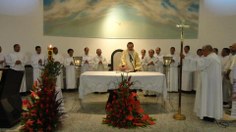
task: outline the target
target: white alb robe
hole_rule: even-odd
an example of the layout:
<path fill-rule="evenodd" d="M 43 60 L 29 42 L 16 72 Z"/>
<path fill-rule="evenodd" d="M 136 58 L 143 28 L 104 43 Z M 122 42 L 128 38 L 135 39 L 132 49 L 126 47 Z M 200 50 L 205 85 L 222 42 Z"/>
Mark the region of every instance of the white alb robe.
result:
<path fill-rule="evenodd" d="M 212 53 L 205 57 L 197 59 L 185 59 L 186 63 L 188 63 L 187 67 L 185 67 L 190 69 L 188 70 L 197 70 L 201 72 L 201 86 L 196 90 L 196 94 L 194 111 L 200 119 L 203 119 L 203 117 L 209 117 L 217 119 L 221 119 L 223 116 L 223 111 L 222 90 L 222 86 L 221 67 L 221 63 L 219 57 L 214 53 Z"/>
<path fill-rule="evenodd" d="M 158 64 L 158 59 L 157 58 L 153 56 L 154 57 L 146 56 L 143 61 L 143 65 L 145 65 L 146 69 L 146 71 L 156 71 L 156 67 Z M 151 63 L 152 61 L 154 65 L 148 65 L 148 63 Z"/>
<path fill-rule="evenodd" d="M 63 72 L 61 68 L 60 75 L 57 76 L 56 86 L 58 89 L 62 89 L 63 85 Z M 63 65 L 64 62 L 64 58 L 59 54 L 53 54 L 53 58 L 54 62 L 58 62 Z"/>
<path fill-rule="evenodd" d="M 64 113 L 65 111 L 64 105 L 64 101 L 61 89 L 62 89 L 63 85 L 63 72 L 61 68 L 60 75 L 57 76 L 56 87 L 57 97 L 56 95 L 56 100 L 62 100 L 62 101 L 59 107 L 59 111 L 60 113 Z M 54 62 L 58 62 L 63 65 L 64 61 L 64 58 L 59 54 L 53 54 L 53 58 Z"/>
<path fill-rule="evenodd" d="M 147 71 L 147 68 L 145 64 L 144 66 L 144 59 L 146 56 L 147 55 L 143 56 L 145 57 L 139 56 L 141 65 L 142 67 L 142 71 Z"/>
<path fill-rule="evenodd" d="M 161 54 L 157 55 L 156 53 L 155 57 L 157 58 L 157 62 L 155 63 L 157 63 L 156 67 L 156 71 L 159 72 L 163 73 L 163 55 L 159 55 Z"/>
<path fill-rule="evenodd" d="M 18 71 L 25 71 L 25 55 L 19 52 L 14 52 L 12 53 L 9 54 L 9 59 L 8 61 L 10 62 L 8 62 L 10 66 L 10 68 L 15 70 Z M 25 92 L 27 91 L 25 78 L 25 74 L 24 73 L 22 80 L 21 87 L 19 92 Z M 22 61 L 20 62 L 22 63 L 17 65 L 14 63 L 18 60 Z"/>
<path fill-rule="evenodd" d="M 183 63 L 182 76 L 182 90 L 185 91 L 192 91 L 193 89 L 193 72 L 188 70 L 186 67 L 189 67 L 187 66 L 188 64 Z M 185 54 L 185 59 L 194 59 L 192 55 L 189 53 L 187 54 Z"/>
<path fill-rule="evenodd" d="M 67 56 L 69 57 L 65 58 L 65 62 L 64 65 L 65 63 L 66 73 L 66 89 L 75 89 L 77 85 L 76 86 L 77 82 L 77 80 L 76 73 L 77 75 L 76 70 L 76 66 L 75 68 L 73 57 Z"/>
<path fill-rule="evenodd" d="M 199 89 L 201 82 L 201 72 L 199 71 L 194 71 L 193 74 L 193 83 L 192 87 L 193 85 L 193 89 L 195 92 L 198 88 Z M 196 55 L 194 59 L 198 59 L 203 57 L 204 56 L 201 57 L 197 56 Z"/>
<path fill-rule="evenodd" d="M 38 78 L 39 80 L 42 72 L 42 70 L 44 67 L 45 60 L 46 60 L 44 55 L 42 54 L 34 54 L 31 58 L 31 64 L 33 68 L 33 79 L 34 83 L 36 80 L 38 83 Z M 37 62 L 39 62 L 40 59 L 42 61 L 42 65 L 41 65 Z"/>
<path fill-rule="evenodd" d="M 106 58 L 101 55 L 102 56 L 95 56 L 93 59 L 93 70 L 98 71 L 107 71 L 108 69 L 108 64 Z M 102 63 L 103 64 L 99 64 L 100 60 Z"/>
<path fill-rule="evenodd" d="M 86 71 L 91 71 L 93 67 L 93 58 L 92 57 L 88 55 L 84 55 L 82 58 L 82 62 L 81 67 L 82 65 L 81 69 L 81 73 L 85 72 Z M 88 61 L 88 63 L 84 63 L 87 61 Z"/>
<path fill-rule="evenodd" d="M 154 57 L 147 56 L 144 58 L 143 65 L 147 68 L 146 71 L 156 71 L 156 67 L 158 63 L 158 59 L 157 58 L 153 56 Z M 153 91 L 147 90 L 145 90 L 144 93 L 146 95 L 155 95 L 158 93 Z M 154 65 L 148 65 L 148 63 L 151 63 L 152 61 Z"/>
<path fill-rule="evenodd" d="M 168 85 L 167 90 L 170 92 L 177 92 L 178 90 L 178 72 L 179 58 L 176 54 L 172 55 L 173 54 L 169 54 L 166 56 L 171 56 L 174 61 L 174 62 L 171 63 L 169 69 L 169 71 L 166 76 L 167 76 L 167 85 L 168 83 L 167 87 Z"/>

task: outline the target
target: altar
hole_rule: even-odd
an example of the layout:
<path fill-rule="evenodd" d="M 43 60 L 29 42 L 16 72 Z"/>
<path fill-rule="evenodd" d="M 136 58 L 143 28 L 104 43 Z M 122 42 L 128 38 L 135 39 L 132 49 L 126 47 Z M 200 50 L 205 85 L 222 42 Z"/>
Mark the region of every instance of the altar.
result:
<path fill-rule="evenodd" d="M 80 78 L 79 93 L 79 97 L 81 100 L 85 97 L 84 96 L 90 93 L 97 92 L 107 92 L 107 90 L 117 89 L 119 81 L 121 80 L 121 73 L 125 76 L 131 76 L 131 81 L 135 83 L 134 84 L 131 88 L 132 89 L 136 89 L 149 90 L 157 92 L 162 94 L 164 99 L 166 99 L 167 95 L 166 83 L 166 79 L 164 74 L 157 72 L 130 72 L 110 71 L 88 71 L 81 74 Z"/>

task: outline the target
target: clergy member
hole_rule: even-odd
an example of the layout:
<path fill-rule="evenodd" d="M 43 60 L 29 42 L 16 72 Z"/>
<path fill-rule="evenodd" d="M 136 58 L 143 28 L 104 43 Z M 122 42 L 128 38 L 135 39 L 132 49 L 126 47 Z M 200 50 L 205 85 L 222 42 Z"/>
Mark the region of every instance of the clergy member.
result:
<path fill-rule="evenodd" d="M 74 62 L 73 56 L 74 50 L 72 49 L 68 49 L 67 51 L 68 55 L 65 59 L 65 63 L 63 64 L 65 64 L 66 74 L 66 89 L 75 89 L 76 87 L 77 82 L 76 73 L 76 68 Z"/>
<path fill-rule="evenodd" d="M 45 60 L 46 60 L 45 56 L 41 53 L 41 48 L 40 46 L 36 46 L 35 49 L 36 53 L 31 57 L 31 64 L 33 68 L 33 79 L 34 83 L 36 80 L 37 82 L 39 78 L 40 80 L 41 73 L 44 66 Z"/>
<path fill-rule="evenodd" d="M 61 68 L 60 74 L 57 76 L 56 86 L 56 90 L 57 94 L 56 98 L 57 102 L 58 100 L 62 100 L 62 101 L 59 107 L 59 111 L 60 113 L 64 113 L 65 111 L 64 106 L 64 102 L 62 92 L 61 90 L 63 86 L 63 73 Z M 57 47 L 53 47 L 53 61 L 61 64 L 62 66 L 64 62 L 64 58 L 58 53 L 58 49 Z"/>
<path fill-rule="evenodd" d="M 198 88 L 199 89 L 201 82 L 200 71 L 194 71 L 193 74 L 193 89 L 195 92 Z M 202 51 L 202 49 L 198 49 L 196 53 L 197 53 L 197 54 L 194 59 L 198 59 L 204 57 Z"/>
<path fill-rule="evenodd" d="M 147 69 L 145 70 L 148 71 L 156 71 L 156 67 L 158 60 L 155 56 L 154 58 L 154 53 L 155 53 L 153 49 L 150 49 L 148 52 L 148 56 L 145 57 L 143 63 L 143 65 L 145 65 Z M 144 92 L 144 96 L 155 96 L 157 93 L 153 91 L 147 90 L 145 91 Z"/>
<path fill-rule="evenodd" d="M 138 53 L 134 50 L 134 46 L 133 42 L 128 42 L 127 46 L 127 50 L 125 50 L 122 52 L 121 59 L 120 69 L 122 70 L 135 71 L 140 71 L 141 69 L 141 64 L 140 59 Z"/>
<path fill-rule="evenodd" d="M 93 58 L 93 62 L 94 66 L 93 64 L 93 70 L 98 71 L 107 71 L 108 70 L 108 66 L 106 58 L 103 56 L 102 55 L 102 50 L 101 49 L 97 49 L 96 52 L 97 55 Z"/>
<path fill-rule="evenodd" d="M 169 71 L 169 75 L 167 75 L 168 79 L 169 86 L 168 87 L 168 91 L 171 92 L 177 92 L 178 90 L 178 71 L 179 59 L 180 59 L 178 55 L 175 52 L 175 47 L 171 47 L 170 50 L 170 54 L 168 54 L 166 55 L 172 57 L 172 61 L 170 65 Z"/>
<path fill-rule="evenodd" d="M 62 66 L 64 63 L 64 58 L 62 57 L 63 56 L 58 53 L 58 49 L 59 48 L 55 47 L 53 49 L 53 61 L 56 62 L 60 63 Z M 62 89 L 63 85 L 63 73 L 61 68 L 60 75 L 57 76 L 56 87 L 60 89 Z"/>
<path fill-rule="evenodd" d="M 13 48 L 14 50 L 14 52 L 9 54 L 9 62 L 10 68 L 18 71 L 25 71 L 25 56 L 24 54 L 20 52 L 20 48 L 21 48 L 19 44 L 14 44 Z M 26 87 L 25 76 L 25 74 L 22 79 L 22 81 L 20 91 L 22 93 L 27 91 Z"/>
<path fill-rule="evenodd" d="M 146 51 L 147 50 L 143 49 L 141 51 L 140 62 L 141 60 L 142 70 L 145 71 L 147 70 L 147 68 L 144 64 L 144 61 L 143 63 L 145 56 L 146 58 Z"/>
<path fill-rule="evenodd" d="M 84 49 L 84 56 L 82 58 L 82 62 L 81 67 L 82 65 L 81 72 L 82 73 L 86 71 L 91 71 L 93 66 L 93 64 L 92 59 L 93 59 L 89 54 L 89 49 L 90 48 L 86 47 Z"/>
<path fill-rule="evenodd" d="M 202 49 L 204 57 L 202 58 L 196 59 L 186 58 L 184 59 L 184 63 L 188 63 L 189 64 L 185 67 L 190 69 L 188 70 L 197 70 L 201 72 L 201 84 L 200 88 L 196 90 L 195 106 L 194 111 L 200 119 L 203 119 L 209 121 L 213 121 L 216 119 L 220 120 L 223 116 L 222 85 L 221 66 L 221 62 L 219 58 L 213 51 L 213 49 L 211 45 L 207 45 L 202 47 Z"/>
<path fill-rule="evenodd" d="M 227 71 L 227 65 L 226 65 L 230 60 L 230 55 L 229 57 L 230 51 L 230 49 L 228 48 L 223 48 L 221 52 L 221 58 L 222 70 L 222 74 L 223 82 L 222 80 L 223 94 L 223 101 L 224 107 L 229 107 L 229 105 L 231 102 L 232 89 L 233 89 L 229 79 L 225 76 L 226 72 L 224 71 Z"/>
<path fill-rule="evenodd" d="M 159 72 L 163 73 L 163 55 L 161 53 L 161 49 L 162 48 L 158 47 L 155 49 L 156 53 L 155 57 L 156 57 L 158 61 L 156 67 L 156 71 Z"/>
<path fill-rule="evenodd" d="M 192 71 L 188 71 L 185 67 L 186 66 L 187 68 L 186 64 L 183 64 L 182 77 L 182 90 L 187 92 L 191 92 L 193 89 L 193 73 Z M 184 47 L 184 51 L 185 59 L 191 59 L 195 58 L 193 56 L 190 52 L 190 45 L 189 47 L 188 45 Z"/>

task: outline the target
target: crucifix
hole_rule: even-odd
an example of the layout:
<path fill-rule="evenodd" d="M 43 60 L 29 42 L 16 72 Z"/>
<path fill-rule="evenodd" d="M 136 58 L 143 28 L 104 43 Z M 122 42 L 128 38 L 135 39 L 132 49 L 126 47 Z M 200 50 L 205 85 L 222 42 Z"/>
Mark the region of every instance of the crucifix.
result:
<path fill-rule="evenodd" d="M 180 59 L 179 72 L 178 88 L 179 97 L 178 108 L 178 113 L 176 113 L 173 117 L 174 119 L 179 120 L 184 120 L 186 119 L 185 115 L 181 114 L 181 97 L 182 81 L 182 70 L 183 58 L 181 57 Z M 181 42 L 181 46 L 180 53 L 182 56 L 183 52 L 183 48 L 184 32 L 184 28 L 189 28 L 189 25 L 185 25 L 183 20 L 181 23 L 182 24 L 177 24 L 176 26 L 177 28 L 181 28 L 181 36 L 180 38 Z"/>

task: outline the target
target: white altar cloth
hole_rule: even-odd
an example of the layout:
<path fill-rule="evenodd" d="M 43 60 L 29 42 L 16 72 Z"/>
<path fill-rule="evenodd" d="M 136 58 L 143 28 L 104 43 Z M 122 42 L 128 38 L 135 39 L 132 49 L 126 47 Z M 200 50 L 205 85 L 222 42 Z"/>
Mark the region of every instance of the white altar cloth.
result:
<path fill-rule="evenodd" d="M 162 94 L 165 100 L 167 96 L 166 82 L 165 75 L 161 73 L 157 72 L 133 72 L 125 73 L 127 72 L 107 71 L 87 71 L 80 75 L 79 95 L 79 99 L 83 99 L 85 95 L 86 95 L 93 92 L 105 92 L 108 90 L 117 89 L 118 87 L 118 83 L 120 82 L 121 78 L 121 74 L 124 74 L 125 78 L 127 75 L 131 77 L 131 81 L 135 84 L 130 88 L 133 89 L 151 90 L 156 92 L 163 93 Z"/>

